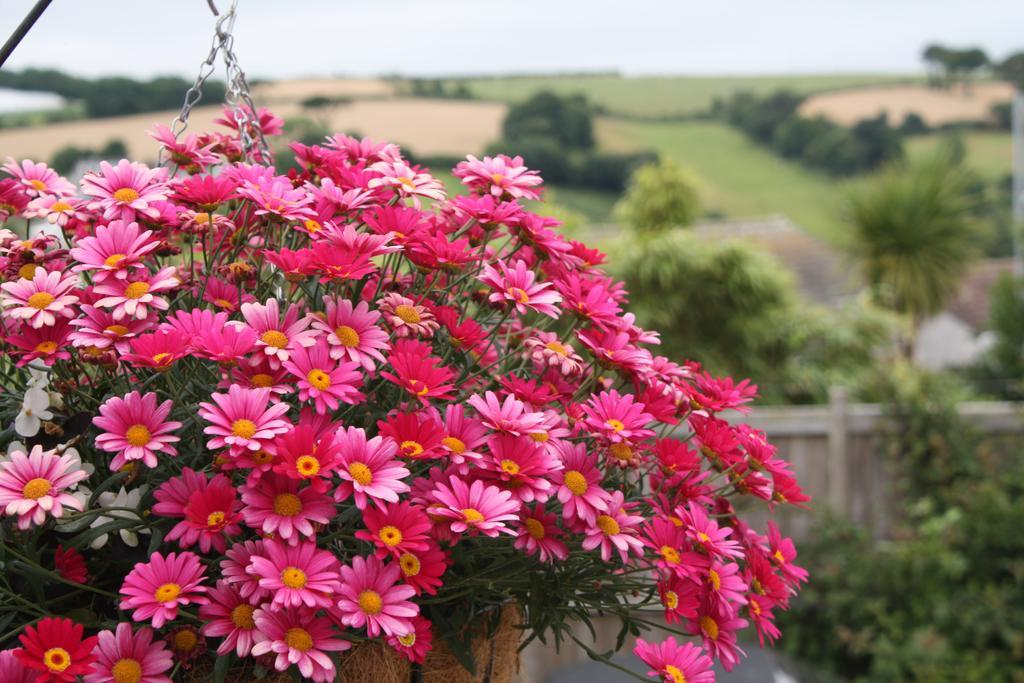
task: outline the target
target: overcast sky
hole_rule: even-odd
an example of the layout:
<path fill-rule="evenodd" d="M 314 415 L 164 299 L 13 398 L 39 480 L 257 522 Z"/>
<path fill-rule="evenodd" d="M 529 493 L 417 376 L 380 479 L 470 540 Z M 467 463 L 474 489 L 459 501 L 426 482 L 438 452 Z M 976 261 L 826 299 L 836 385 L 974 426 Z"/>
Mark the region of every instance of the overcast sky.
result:
<path fill-rule="evenodd" d="M 508 3 L 469 0 L 241 0 L 236 28 L 237 54 L 250 77 L 282 77 L 312 75 L 444 74 L 616 70 L 630 74 L 731 74 L 919 71 L 921 47 L 929 41 L 981 46 L 996 58 L 1024 47 L 1024 0 L 581 0 L 516 0 Z M 191 77 L 208 50 L 214 20 L 204 0 L 55 0 L 6 67 L 53 66 L 81 75 L 123 74 L 137 76 L 177 74 Z M 0 0 L 0 40 L 5 40 L 35 0 Z M 224 8 L 230 0 L 216 0 Z"/>

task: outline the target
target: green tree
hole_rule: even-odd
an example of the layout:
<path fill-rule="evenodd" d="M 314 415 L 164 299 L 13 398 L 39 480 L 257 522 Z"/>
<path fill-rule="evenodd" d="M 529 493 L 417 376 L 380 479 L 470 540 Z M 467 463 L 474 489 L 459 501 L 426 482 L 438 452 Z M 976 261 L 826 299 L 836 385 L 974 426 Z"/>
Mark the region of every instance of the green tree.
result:
<path fill-rule="evenodd" d="M 1000 78 L 1013 84 L 1020 91 L 1024 92 L 1024 50 L 1013 54 L 1004 59 L 995 69 Z"/>
<path fill-rule="evenodd" d="M 568 149 L 592 149 L 595 144 L 593 129 L 593 111 L 585 96 L 580 94 L 563 96 L 547 91 L 541 91 L 524 101 L 511 106 L 503 124 L 504 139 L 513 143 L 524 138 L 545 138 L 555 140 Z"/>
<path fill-rule="evenodd" d="M 978 199 L 974 177 L 955 157 L 949 146 L 943 146 L 932 156 L 913 163 L 897 162 L 889 164 L 880 174 L 850 194 L 847 219 L 852 227 L 850 247 L 878 303 L 908 317 L 910 329 L 903 351 L 910 354 L 918 325 L 927 317 L 939 312 L 955 292 L 974 255 L 975 232 L 972 225 Z"/>
<path fill-rule="evenodd" d="M 671 160 L 663 159 L 656 163 L 642 166 L 633 173 L 624 196 L 616 210 L 623 223 L 636 232 L 648 232 L 690 225 L 699 214 L 699 201 L 692 177 Z"/>

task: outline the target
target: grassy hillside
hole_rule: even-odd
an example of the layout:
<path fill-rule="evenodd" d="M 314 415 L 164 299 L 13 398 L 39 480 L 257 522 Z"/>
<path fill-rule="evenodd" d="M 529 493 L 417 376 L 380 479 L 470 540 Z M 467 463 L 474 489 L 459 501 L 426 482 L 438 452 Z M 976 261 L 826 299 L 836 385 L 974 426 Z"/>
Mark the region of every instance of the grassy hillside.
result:
<path fill-rule="evenodd" d="M 547 89 L 562 94 L 582 92 L 593 102 L 612 112 L 644 116 L 664 116 L 695 113 L 709 108 L 714 98 L 742 90 L 765 93 L 784 88 L 805 94 L 868 85 L 904 82 L 919 82 L 924 79 L 913 76 L 866 74 L 776 76 L 666 77 L 573 76 L 541 76 L 467 79 L 465 83 L 474 95 L 483 99 L 513 102 L 525 99 L 539 90 Z"/>
<path fill-rule="evenodd" d="M 989 180 L 999 180 L 1012 172 L 1012 142 L 1010 134 L 1006 132 L 984 131 L 970 131 L 961 136 L 965 146 L 967 165 Z M 905 142 L 906 153 L 911 159 L 926 155 L 932 151 L 947 137 L 943 134 L 936 133 L 927 135 L 909 138 Z"/>

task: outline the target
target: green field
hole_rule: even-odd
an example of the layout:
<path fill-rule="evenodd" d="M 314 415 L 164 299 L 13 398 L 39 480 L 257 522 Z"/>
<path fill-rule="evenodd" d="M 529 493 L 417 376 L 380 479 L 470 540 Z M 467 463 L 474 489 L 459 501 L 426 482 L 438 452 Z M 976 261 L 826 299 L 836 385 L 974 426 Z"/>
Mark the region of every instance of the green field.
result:
<path fill-rule="evenodd" d="M 594 103 L 600 105 L 610 112 L 651 117 L 690 114 L 707 110 L 714 99 L 741 90 L 764 93 L 780 89 L 787 89 L 806 94 L 861 86 L 923 81 L 921 77 L 904 75 L 856 74 L 768 76 L 651 77 L 589 76 L 535 76 L 468 79 L 464 82 L 475 96 L 482 99 L 512 102 L 523 100 L 541 90 L 550 90 L 560 94 L 583 93 Z"/>
<path fill-rule="evenodd" d="M 782 159 L 769 150 L 757 145 L 736 130 L 718 122 L 687 122 L 669 123 L 613 122 L 607 132 L 615 134 L 615 145 L 621 145 L 627 141 L 640 148 L 655 149 L 678 162 L 693 173 L 705 212 L 722 214 L 731 218 L 748 218 L 782 214 L 810 233 L 834 244 L 841 243 L 844 228 L 840 215 L 845 183 L 805 169 L 797 164 Z"/>
<path fill-rule="evenodd" d="M 1000 180 L 1012 172 L 1012 144 L 1011 135 L 1007 132 L 983 131 L 970 131 L 960 136 L 965 146 L 967 164 L 987 180 Z M 908 138 L 905 143 L 908 158 L 913 159 L 930 154 L 947 136 L 943 134 L 936 133 Z"/>

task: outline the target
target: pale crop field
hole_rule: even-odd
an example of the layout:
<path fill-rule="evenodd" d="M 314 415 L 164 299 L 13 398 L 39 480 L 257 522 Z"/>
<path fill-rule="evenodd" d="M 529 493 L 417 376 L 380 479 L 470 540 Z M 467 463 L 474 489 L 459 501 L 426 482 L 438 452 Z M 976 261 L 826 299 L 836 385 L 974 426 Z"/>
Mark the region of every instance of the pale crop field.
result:
<path fill-rule="evenodd" d="M 899 125 L 908 113 L 916 113 L 930 126 L 966 121 L 982 121 L 991 119 L 991 107 L 995 104 L 1010 101 L 1013 87 L 1005 83 L 985 82 L 973 84 L 968 88 L 958 86 L 948 89 L 931 88 L 921 85 L 883 86 L 821 93 L 813 96 L 803 103 L 799 112 L 807 116 L 822 115 L 843 125 L 851 125 L 863 119 L 873 117 L 885 111 L 892 125 Z"/>

